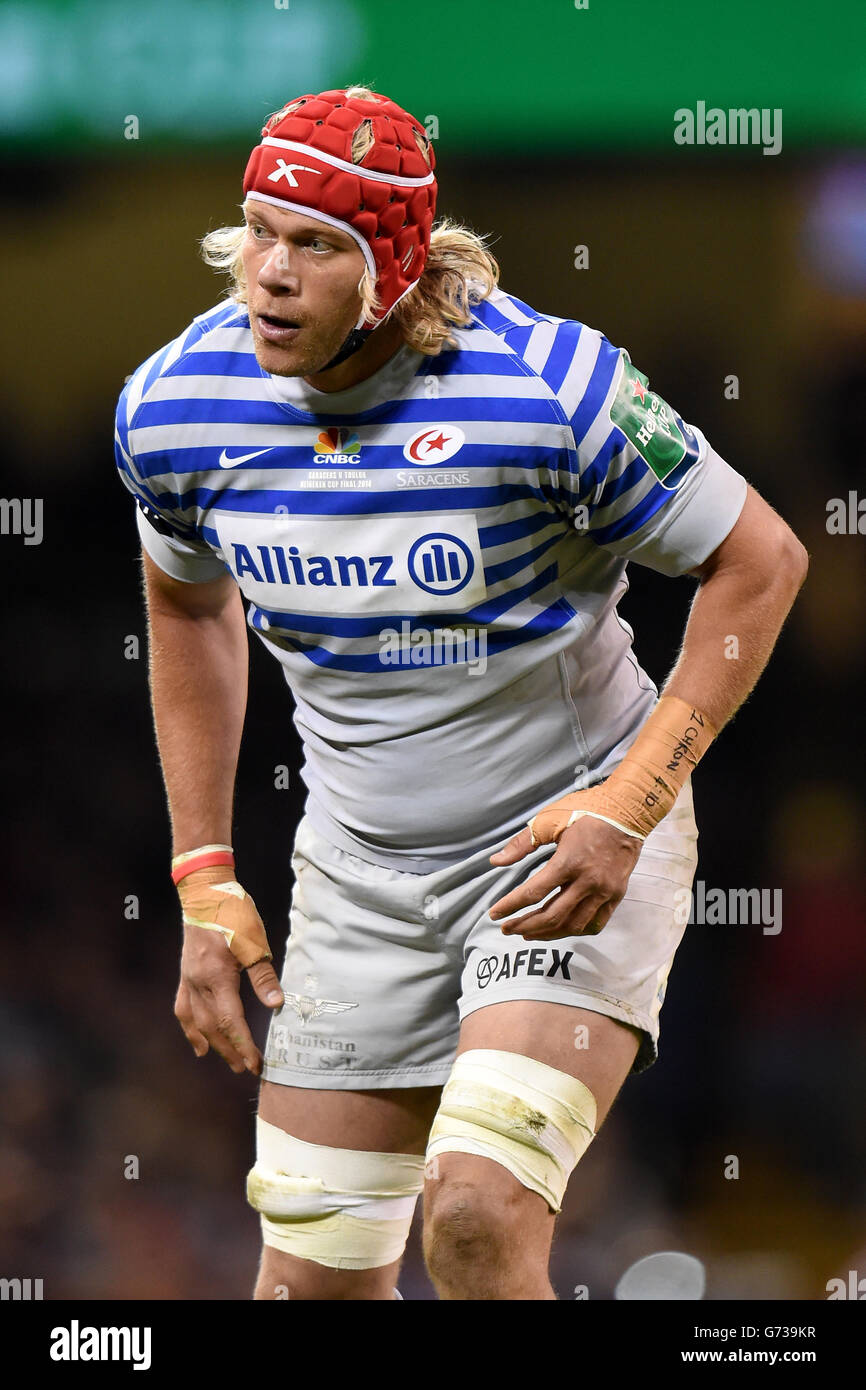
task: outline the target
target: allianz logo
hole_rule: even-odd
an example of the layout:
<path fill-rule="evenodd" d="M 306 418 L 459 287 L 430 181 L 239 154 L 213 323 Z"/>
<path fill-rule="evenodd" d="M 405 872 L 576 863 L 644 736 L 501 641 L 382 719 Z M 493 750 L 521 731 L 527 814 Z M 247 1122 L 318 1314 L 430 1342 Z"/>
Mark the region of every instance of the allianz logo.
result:
<path fill-rule="evenodd" d="M 391 552 L 376 555 L 348 554 L 302 554 L 298 545 L 228 543 L 234 571 L 239 582 L 246 577 L 260 584 L 344 588 L 397 587 L 401 576 L 391 573 L 395 566 L 405 564 L 405 571 L 412 582 L 427 593 L 439 595 L 457 593 L 469 583 L 475 571 L 475 558 L 469 544 L 448 531 L 426 533 L 414 541 L 404 559 Z"/>

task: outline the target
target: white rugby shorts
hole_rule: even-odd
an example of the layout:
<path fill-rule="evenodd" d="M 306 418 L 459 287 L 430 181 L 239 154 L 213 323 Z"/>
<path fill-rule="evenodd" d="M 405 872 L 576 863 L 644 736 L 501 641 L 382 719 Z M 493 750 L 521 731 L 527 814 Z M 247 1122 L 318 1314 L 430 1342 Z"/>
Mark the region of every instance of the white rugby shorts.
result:
<path fill-rule="evenodd" d="M 460 1020 L 488 1004 L 523 998 L 578 1006 L 618 1019 L 642 1032 L 633 1071 L 646 1070 L 658 1056 L 659 1015 L 673 958 L 689 917 L 683 909 L 697 866 L 697 837 L 691 787 L 688 781 L 671 811 L 647 838 L 622 901 L 600 934 L 540 943 L 503 935 L 486 910 L 529 877 L 557 849 L 553 844 L 539 846 L 516 864 L 497 868 L 488 862 L 496 843 L 466 860 L 425 875 L 381 866 L 333 846 L 303 817 L 298 826 L 291 863 L 294 875 L 289 934 L 281 983 L 287 1000 L 269 1024 L 263 1075 L 267 1081 L 309 1088 L 358 1089 L 442 1085 L 448 1080 L 458 1044 Z"/>

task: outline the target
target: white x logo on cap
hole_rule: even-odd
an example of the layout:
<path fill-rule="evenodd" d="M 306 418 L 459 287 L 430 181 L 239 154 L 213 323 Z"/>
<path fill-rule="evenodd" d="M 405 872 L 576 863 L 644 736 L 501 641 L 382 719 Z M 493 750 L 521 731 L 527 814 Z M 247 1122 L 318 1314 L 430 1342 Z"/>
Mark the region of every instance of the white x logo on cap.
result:
<path fill-rule="evenodd" d="M 320 175 L 322 171 L 298 164 L 287 164 L 283 159 L 279 157 L 275 170 L 268 176 L 268 180 L 277 183 L 284 175 L 291 187 L 299 187 L 298 181 L 295 177 L 293 171 L 300 170 Z"/>

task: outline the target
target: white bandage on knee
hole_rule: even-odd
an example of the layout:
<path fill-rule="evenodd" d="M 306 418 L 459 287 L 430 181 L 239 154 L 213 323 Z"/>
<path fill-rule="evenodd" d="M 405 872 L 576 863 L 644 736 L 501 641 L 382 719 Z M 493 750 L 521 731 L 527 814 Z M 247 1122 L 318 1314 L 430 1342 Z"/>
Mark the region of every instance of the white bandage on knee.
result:
<path fill-rule="evenodd" d="M 424 1156 L 339 1149 L 304 1142 L 257 1117 L 257 1159 L 247 1178 L 247 1201 L 260 1213 L 264 1243 L 287 1253 L 337 1269 L 363 1269 L 383 1266 L 399 1259 L 403 1253 L 418 1195 L 424 1186 Z"/>
<path fill-rule="evenodd" d="M 428 1163 L 441 1153 L 452 1151 L 481 1155 L 502 1164 L 525 1186 L 541 1194 L 554 1212 L 559 1212 L 569 1176 L 594 1137 L 597 1111 L 595 1097 L 581 1081 L 548 1065 L 514 1052 L 475 1048 L 457 1057 L 431 1130 L 426 1156 Z"/>

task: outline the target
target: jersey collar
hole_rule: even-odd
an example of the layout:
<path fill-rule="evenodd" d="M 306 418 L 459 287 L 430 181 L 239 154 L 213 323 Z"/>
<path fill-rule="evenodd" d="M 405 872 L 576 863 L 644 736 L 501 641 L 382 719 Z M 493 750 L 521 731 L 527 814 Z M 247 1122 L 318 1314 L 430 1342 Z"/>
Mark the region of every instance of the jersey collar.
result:
<path fill-rule="evenodd" d="M 416 375 L 424 356 L 404 343 L 381 367 L 369 377 L 342 391 L 326 392 L 314 388 L 301 377 L 284 377 L 262 372 L 274 399 L 297 410 L 311 415 L 358 414 L 387 404 L 399 397 L 412 378 Z"/>

